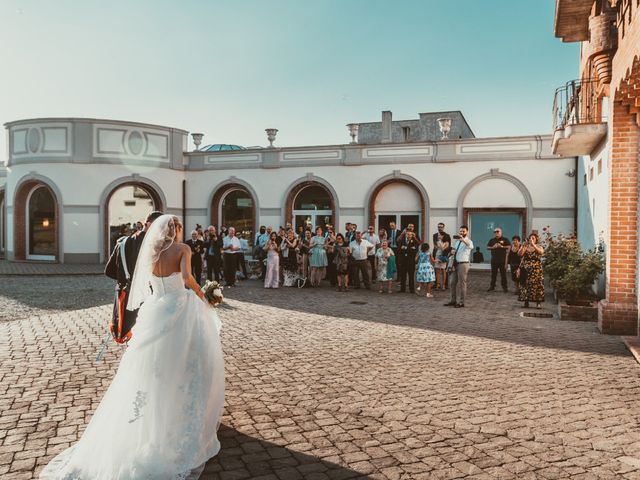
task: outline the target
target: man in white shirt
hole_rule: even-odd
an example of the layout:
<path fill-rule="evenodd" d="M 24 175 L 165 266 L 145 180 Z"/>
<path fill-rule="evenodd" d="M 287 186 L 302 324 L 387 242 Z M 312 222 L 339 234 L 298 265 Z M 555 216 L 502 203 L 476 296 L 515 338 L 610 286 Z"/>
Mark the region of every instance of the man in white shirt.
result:
<path fill-rule="evenodd" d="M 467 285 L 467 280 L 471 257 L 474 246 L 472 241 L 468 236 L 468 226 L 462 225 L 459 230 L 459 235 L 453 235 L 454 242 L 451 255 L 454 255 L 454 269 L 450 276 L 449 284 L 451 292 L 450 302 L 444 305 L 459 308 L 464 307 L 466 297 Z"/>
<path fill-rule="evenodd" d="M 370 270 L 372 283 L 376 283 L 376 260 L 375 253 L 377 248 L 380 243 L 380 240 L 378 236 L 375 232 L 374 226 L 369 226 L 367 233 L 363 234 L 363 239 L 367 241 L 375 247 L 369 251 L 367 259 L 370 267 Z"/>
<path fill-rule="evenodd" d="M 359 274 L 362 273 L 363 282 L 365 286 L 365 288 L 370 289 L 370 284 L 367 265 L 368 263 L 367 259 L 369 252 L 374 249 L 374 245 L 362 238 L 362 232 L 357 231 L 355 235 L 355 240 L 350 243 L 351 253 L 354 260 L 353 263 L 353 269 L 354 275 L 353 277 L 355 288 L 359 288 Z"/>
<path fill-rule="evenodd" d="M 223 238 L 223 245 L 224 275 L 226 284 L 228 287 L 235 286 L 236 274 L 238 265 L 237 261 L 238 253 L 241 252 L 241 245 L 239 240 L 235 235 L 235 229 L 231 226 L 228 230 L 228 234 Z"/>

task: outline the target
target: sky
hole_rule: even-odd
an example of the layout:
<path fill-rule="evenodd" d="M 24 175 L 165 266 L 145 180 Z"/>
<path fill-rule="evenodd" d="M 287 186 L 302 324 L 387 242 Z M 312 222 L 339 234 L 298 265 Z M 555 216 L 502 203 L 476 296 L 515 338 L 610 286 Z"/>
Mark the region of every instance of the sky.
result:
<path fill-rule="evenodd" d="M 203 143 L 231 143 L 245 146 L 268 145 L 264 128 L 279 128 L 276 146 L 312 145 L 349 143 L 346 123 L 380 121 L 382 110 L 391 110 L 396 120 L 415 119 L 420 112 L 461 110 L 477 137 L 552 133 L 551 107 L 555 88 L 578 76 L 578 44 L 564 44 L 553 35 L 554 0 L 525 1 L 501 0 L 108 0 L 0 0 L 0 123 L 34 117 L 82 117 L 115 119 L 159 124 L 205 134 Z M 6 153 L 5 135 L 0 136 L 0 152 Z"/>

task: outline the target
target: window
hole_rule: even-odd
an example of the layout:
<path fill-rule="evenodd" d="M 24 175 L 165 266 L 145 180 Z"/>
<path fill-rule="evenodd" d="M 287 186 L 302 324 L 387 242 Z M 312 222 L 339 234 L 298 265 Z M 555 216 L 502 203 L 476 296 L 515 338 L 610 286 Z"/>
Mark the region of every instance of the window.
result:
<path fill-rule="evenodd" d="M 403 141 L 405 142 L 409 141 L 410 135 L 410 127 L 405 127 L 407 126 L 403 127 L 402 126 L 403 137 Z"/>
<path fill-rule="evenodd" d="M 28 208 L 27 213 L 27 237 L 28 243 L 27 258 L 32 259 L 55 260 L 55 235 L 56 229 L 55 208 L 55 200 L 52 194 L 48 188 L 42 186 L 38 186 L 31 191 L 27 201 Z"/>
<path fill-rule="evenodd" d="M 234 227 L 238 236 L 242 235 L 243 238 L 247 240 L 249 246 L 252 246 L 254 241 L 254 206 L 253 199 L 249 192 L 243 189 L 237 188 L 229 191 L 223 198 L 221 208 L 221 225 L 228 227 Z"/>
<path fill-rule="evenodd" d="M 586 185 L 587 185 L 587 176 L 585 173 L 583 176 L 583 184 Z"/>
<path fill-rule="evenodd" d="M 124 206 L 128 207 L 132 207 L 136 205 L 136 203 L 135 201 L 131 201 L 125 200 L 124 202 Z"/>
<path fill-rule="evenodd" d="M 297 231 L 301 227 L 306 228 L 309 224 L 314 229 L 319 226 L 324 229 L 328 224 L 333 224 L 333 213 L 330 194 L 326 189 L 318 185 L 311 185 L 302 189 L 295 198 L 293 211 L 295 224 L 294 227 Z"/>

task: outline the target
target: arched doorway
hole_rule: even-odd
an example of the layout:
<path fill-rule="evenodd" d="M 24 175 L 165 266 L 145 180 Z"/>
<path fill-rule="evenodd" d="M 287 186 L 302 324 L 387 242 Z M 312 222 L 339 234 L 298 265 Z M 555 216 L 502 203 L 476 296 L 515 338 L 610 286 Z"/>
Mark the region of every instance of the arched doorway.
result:
<path fill-rule="evenodd" d="M 144 224 L 147 215 L 155 210 L 163 211 L 164 207 L 159 194 L 152 187 L 140 182 L 128 182 L 119 185 L 110 192 L 105 201 L 105 236 L 106 256 L 107 260 L 118 239 L 122 236 L 131 234 L 139 227 L 138 222 Z"/>
<path fill-rule="evenodd" d="M 368 225 L 374 225 L 377 231 L 382 228 L 388 231 L 391 222 L 395 223 L 397 228 L 401 230 L 413 223 L 416 234 L 424 241 L 428 241 L 427 234 L 427 203 L 426 194 L 419 189 L 413 181 L 407 178 L 398 177 L 380 181 L 373 189 L 369 197 Z"/>
<path fill-rule="evenodd" d="M 292 219 L 293 226 L 296 231 L 301 227 L 305 229 L 308 225 L 313 229 L 321 226 L 324 230 L 327 225 L 334 225 L 335 215 L 335 202 L 333 197 L 327 188 L 323 185 L 317 182 L 311 181 L 297 186 L 292 189 L 287 200 L 287 219 Z"/>
<path fill-rule="evenodd" d="M 14 199 L 14 209 L 13 213 L 14 223 L 13 235 L 14 239 L 14 256 L 16 260 L 27 260 L 56 261 L 61 259 L 60 238 L 61 227 L 60 199 L 55 188 L 36 178 L 32 178 L 18 184 Z"/>
<path fill-rule="evenodd" d="M 234 227 L 237 235 L 242 235 L 242 238 L 246 239 L 251 249 L 255 240 L 256 207 L 256 202 L 251 192 L 244 186 L 237 184 L 227 184 L 217 190 L 212 199 L 211 212 L 211 224 L 215 226 L 219 229 L 221 226 Z"/>

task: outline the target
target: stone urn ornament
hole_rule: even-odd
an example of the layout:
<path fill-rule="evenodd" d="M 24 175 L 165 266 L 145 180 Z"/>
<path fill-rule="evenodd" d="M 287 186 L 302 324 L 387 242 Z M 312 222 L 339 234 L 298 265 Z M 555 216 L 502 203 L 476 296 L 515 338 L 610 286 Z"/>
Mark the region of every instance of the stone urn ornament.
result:
<path fill-rule="evenodd" d="M 348 129 L 349 133 L 351 137 L 351 144 L 356 144 L 357 142 L 356 138 L 358 134 L 359 128 L 359 124 L 355 123 L 351 123 L 346 125 Z"/>
<path fill-rule="evenodd" d="M 449 139 L 448 135 L 450 131 L 451 127 L 452 119 L 448 117 L 445 117 L 437 119 L 439 125 L 440 131 L 442 134 L 442 140 L 447 140 Z"/>
<path fill-rule="evenodd" d="M 277 133 L 279 130 L 275 128 L 268 128 L 264 130 L 267 134 L 267 137 L 270 143 L 269 148 L 274 148 L 273 142 L 275 141 Z"/>

